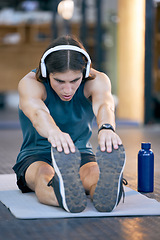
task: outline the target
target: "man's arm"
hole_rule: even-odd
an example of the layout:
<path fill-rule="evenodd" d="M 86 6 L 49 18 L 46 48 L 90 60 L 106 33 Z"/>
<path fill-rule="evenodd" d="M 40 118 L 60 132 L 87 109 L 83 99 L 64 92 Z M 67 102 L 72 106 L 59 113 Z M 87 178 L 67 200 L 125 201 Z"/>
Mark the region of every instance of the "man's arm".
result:
<path fill-rule="evenodd" d="M 103 124 L 107 123 L 112 125 L 115 131 L 115 108 L 114 101 L 113 97 L 111 93 L 111 84 L 109 79 L 106 74 L 98 72 L 92 69 L 90 73 L 94 73 L 97 77 L 95 79 L 87 82 L 88 87 L 87 85 L 86 89 L 88 93 L 92 96 L 92 104 L 94 113 L 96 117 L 97 121 L 98 128 L 100 128 Z M 122 142 L 118 135 L 114 132 L 111 130 L 109 130 L 104 129 L 99 132 L 98 136 L 98 140 L 101 150 L 101 151 L 105 151 L 106 148 L 108 152 L 112 152 L 112 144 L 115 149 L 119 148 L 118 147 L 118 145 L 122 144 Z"/>
<path fill-rule="evenodd" d="M 48 140 L 52 145 L 53 147 L 57 147 L 57 150 L 60 151 L 64 150 L 65 153 L 69 153 L 69 149 L 73 152 L 75 151 L 75 147 L 72 140 L 68 134 L 61 131 L 56 124 L 54 120 L 51 116 L 48 109 L 45 104 L 44 101 L 47 97 L 45 88 L 43 84 L 39 82 L 35 79 L 35 73 L 30 72 L 32 73 L 27 74 L 19 83 L 18 87 L 19 95 L 19 106 L 20 108 L 24 113 L 31 121 L 34 127 L 41 136 L 48 139 Z"/>

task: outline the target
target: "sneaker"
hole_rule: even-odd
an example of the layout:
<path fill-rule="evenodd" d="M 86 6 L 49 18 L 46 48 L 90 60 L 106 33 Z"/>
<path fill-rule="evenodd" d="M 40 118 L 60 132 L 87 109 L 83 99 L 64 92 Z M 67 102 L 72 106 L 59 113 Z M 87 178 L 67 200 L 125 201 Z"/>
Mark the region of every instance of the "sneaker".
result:
<path fill-rule="evenodd" d="M 81 159 L 80 154 L 78 150 L 74 153 L 65 154 L 64 152 L 59 152 L 54 148 L 52 146 L 51 151 L 53 166 L 55 171 L 55 175 L 48 185 L 52 185 L 54 189 L 55 193 L 56 196 L 60 206 L 64 209 L 69 212 L 74 213 L 82 212 L 85 208 L 87 204 L 87 200 L 84 188 L 80 179 L 79 171 Z"/>
<path fill-rule="evenodd" d="M 118 205 L 122 197 L 123 197 L 123 204 L 124 202 L 125 197 L 124 184 L 125 186 L 128 185 L 128 181 L 124 178 L 123 177 L 123 173 L 120 181 L 120 189 L 118 199 L 117 205 Z"/>
<path fill-rule="evenodd" d="M 99 147 L 98 147 L 96 155 L 98 165 L 99 165 L 100 172 L 100 176 L 93 197 L 93 203 L 96 209 L 100 212 L 111 212 L 118 204 L 119 203 L 124 191 L 122 185 L 123 181 L 122 180 L 122 176 L 125 164 L 125 151 L 123 145 L 120 145 L 118 149 L 113 149 L 111 153 L 106 152 L 108 151 L 103 152 L 101 151 Z"/>

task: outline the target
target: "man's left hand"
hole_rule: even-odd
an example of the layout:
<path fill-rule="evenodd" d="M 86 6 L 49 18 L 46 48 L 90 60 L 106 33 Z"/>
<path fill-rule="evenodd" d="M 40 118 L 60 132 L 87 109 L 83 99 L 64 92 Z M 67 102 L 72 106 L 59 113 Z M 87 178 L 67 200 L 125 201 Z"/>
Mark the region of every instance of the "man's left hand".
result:
<path fill-rule="evenodd" d="M 121 146 L 122 142 L 120 138 L 116 133 L 111 130 L 108 130 L 104 129 L 100 131 L 98 135 L 98 142 L 100 146 L 101 151 L 105 151 L 106 150 L 108 152 L 112 152 L 112 144 L 114 149 L 118 149 L 118 148 L 120 144 Z"/>

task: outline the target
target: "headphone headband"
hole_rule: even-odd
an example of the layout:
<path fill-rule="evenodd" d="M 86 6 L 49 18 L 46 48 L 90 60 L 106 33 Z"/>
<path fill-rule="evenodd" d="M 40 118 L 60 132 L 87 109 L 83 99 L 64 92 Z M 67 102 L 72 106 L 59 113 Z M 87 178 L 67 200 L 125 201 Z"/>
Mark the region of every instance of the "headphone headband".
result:
<path fill-rule="evenodd" d="M 87 59 L 88 60 L 86 68 L 86 72 L 85 77 L 88 77 L 89 76 L 90 68 L 91 60 L 89 54 L 83 49 L 79 47 L 71 45 L 58 45 L 58 46 L 48 49 L 44 54 L 41 59 L 41 72 L 43 77 L 46 78 L 47 76 L 46 66 L 44 61 L 47 56 L 51 53 L 56 51 L 65 50 L 71 50 L 79 52 L 83 54 Z"/>

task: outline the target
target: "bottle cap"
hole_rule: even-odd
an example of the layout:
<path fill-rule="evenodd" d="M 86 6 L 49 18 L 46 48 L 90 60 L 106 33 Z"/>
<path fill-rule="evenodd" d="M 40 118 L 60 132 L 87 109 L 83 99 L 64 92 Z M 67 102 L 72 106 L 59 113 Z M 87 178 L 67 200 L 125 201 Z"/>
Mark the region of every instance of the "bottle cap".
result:
<path fill-rule="evenodd" d="M 142 149 L 146 149 L 146 150 L 151 148 L 151 143 L 143 143 L 145 142 L 141 143 L 141 147 Z"/>

